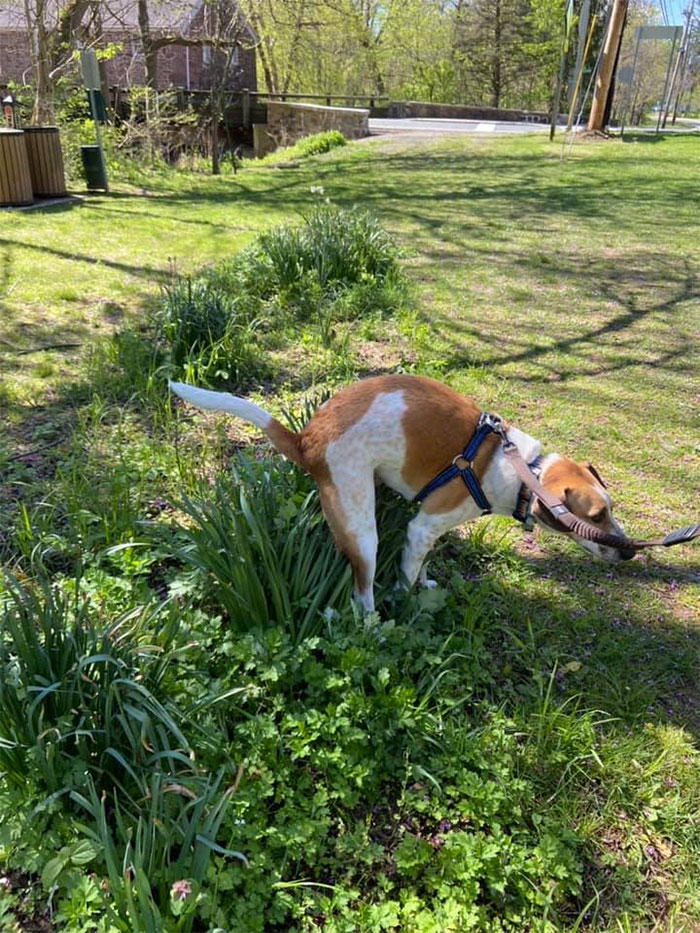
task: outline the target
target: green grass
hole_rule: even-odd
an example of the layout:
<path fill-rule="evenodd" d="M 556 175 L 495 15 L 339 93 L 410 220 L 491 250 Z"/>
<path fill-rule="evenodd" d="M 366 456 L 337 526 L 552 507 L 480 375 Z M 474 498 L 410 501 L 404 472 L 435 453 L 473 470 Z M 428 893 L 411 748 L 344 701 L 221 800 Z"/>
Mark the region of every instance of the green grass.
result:
<path fill-rule="evenodd" d="M 562 164 L 559 145 L 526 137 L 429 142 L 383 139 L 351 146 L 284 172 L 254 167 L 220 180 L 185 174 L 144 175 L 141 189 L 125 185 L 70 209 L 3 216 L 0 246 L 2 556 L 30 593 L 48 577 L 85 656 L 99 637 L 128 668 L 129 684 L 143 677 L 163 709 L 177 709 L 186 752 L 198 765 L 178 778 L 201 802 L 200 820 L 218 846 L 244 854 L 251 866 L 215 853 L 206 870 L 194 842 L 189 849 L 201 923 L 239 930 L 694 930 L 700 923 L 699 757 L 700 551 L 691 547 L 650 553 L 618 568 L 595 563 L 568 542 L 493 520 L 445 541 L 431 570 L 442 590 L 392 603 L 390 585 L 404 510 L 387 501 L 379 617 L 363 624 L 342 601 L 348 574 L 328 549 L 312 489 L 288 464 L 235 462 L 245 484 L 230 492 L 229 463 L 254 434 L 234 421 L 170 409 L 152 327 L 163 284 L 230 258 L 263 230 L 309 215 L 320 198 L 369 210 L 402 246 L 413 292 L 392 318 L 366 312 L 338 339 L 326 341 L 317 324 L 266 333 L 271 374 L 251 394 L 278 413 L 364 373 L 411 371 L 437 376 L 541 439 L 546 448 L 593 462 L 609 484 L 627 533 L 654 535 L 697 519 L 700 470 L 698 173 L 700 141 L 690 137 L 580 143 Z M 100 768 L 105 745 L 85 739 L 80 768 L 46 750 L 42 727 L 71 731 L 74 702 L 64 708 L 34 705 L 17 743 L 42 749 L 11 756 L 14 784 L 0 787 L 7 816 L 0 826 L 0 850 L 17 890 L 30 890 L 58 852 L 64 852 L 53 895 L 65 916 L 105 916 L 100 894 L 76 862 L 74 821 L 88 822 L 111 863 L 91 854 L 90 870 L 117 883 L 126 835 L 138 833 L 137 878 L 115 891 L 112 908 L 122 917 L 151 917 L 149 899 L 131 909 L 149 876 L 170 925 L 193 918 L 167 897 L 181 853 L 164 848 L 168 835 L 147 836 L 149 798 L 173 837 L 194 831 L 188 812 L 163 803 L 159 785 L 140 798 L 130 789 L 128 814 L 120 824 L 89 787 L 112 793 Z M 179 622 L 159 681 L 149 651 L 140 659 L 148 610 L 167 596 Z M 35 593 L 23 618 L 40 620 L 35 656 L 50 662 L 59 638 Z M 148 746 L 165 752 L 161 771 L 185 768 L 155 717 L 144 728 Z M 307 575 L 326 561 L 325 615 L 315 615 Z M 84 689 L 89 729 L 96 729 L 110 683 Z M 29 693 L 12 694 L 19 710 L 49 686 L 50 675 L 28 668 Z M 139 610 L 137 638 L 113 645 L 110 634 L 123 615 Z M 120 755 L 134 742 L 134 786 L 149 779 L 136 734 L 124 733 Z M 73 803 L 42 802 L 62 784 L 73 792 Z M 79 691 L 80 679 L 67 659 L 59 680 Z M 301 541 L 298 567 L 283 544 L 290 534 Z M 224 815 L 218 773 L 235 792 Z M 23 354 L 16 351 L 70 342 L 81 345 Z M 45 909 L 51 884 L 37 896 L 36 914 Z M 6 623 L 3 652 L 17 643 Z M 12 889 L 0 908 L 17 911 Z M 152 624 L 154 651 L 164 638 Z M 40 803 L 40 824 L 27 818 Z"/>

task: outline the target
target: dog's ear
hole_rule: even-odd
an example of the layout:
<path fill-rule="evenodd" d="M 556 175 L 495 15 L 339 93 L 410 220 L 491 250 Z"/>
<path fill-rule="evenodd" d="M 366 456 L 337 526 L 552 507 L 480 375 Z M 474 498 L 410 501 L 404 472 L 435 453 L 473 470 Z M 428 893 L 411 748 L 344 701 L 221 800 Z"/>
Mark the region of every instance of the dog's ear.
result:
<path fill-rule="evenodd" d="M 605 483 L 596 469 L 590 462 L 586 465 L 588 470 L 597 480 L 603 488 L 608 489 Z"/>

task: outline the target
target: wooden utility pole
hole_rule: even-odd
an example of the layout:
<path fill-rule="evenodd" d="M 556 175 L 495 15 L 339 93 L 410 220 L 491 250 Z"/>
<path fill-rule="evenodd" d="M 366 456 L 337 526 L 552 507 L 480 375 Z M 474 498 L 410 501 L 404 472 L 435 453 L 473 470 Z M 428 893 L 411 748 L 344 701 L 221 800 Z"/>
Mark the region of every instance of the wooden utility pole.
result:
<path fill-rule="evenodd" d="M 614 0 L 611 14 L 605 38 L 602 56 L 597 76 L 592 104 L 587 128 L 589 132 L 602 131 L 604 125 L 605 109 L 616 59 L 621 40 L 625 18 L 629 0 Z"/>

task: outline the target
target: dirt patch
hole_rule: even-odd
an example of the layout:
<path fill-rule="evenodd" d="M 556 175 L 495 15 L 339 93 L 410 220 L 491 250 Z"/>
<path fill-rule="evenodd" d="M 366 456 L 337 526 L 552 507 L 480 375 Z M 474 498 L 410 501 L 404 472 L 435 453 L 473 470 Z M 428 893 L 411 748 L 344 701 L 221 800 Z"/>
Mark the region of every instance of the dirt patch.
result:
<path fill-rule="evenodd" d="M 414 361 L 416 357 L 415 353 L 402 353 L 389 343 L 372 341 L 361 344 L 356 351 L 358 357 L 362 365 L 362 376 L 379 375 L 395 371 L 397 367 L 408 359 Z"/>

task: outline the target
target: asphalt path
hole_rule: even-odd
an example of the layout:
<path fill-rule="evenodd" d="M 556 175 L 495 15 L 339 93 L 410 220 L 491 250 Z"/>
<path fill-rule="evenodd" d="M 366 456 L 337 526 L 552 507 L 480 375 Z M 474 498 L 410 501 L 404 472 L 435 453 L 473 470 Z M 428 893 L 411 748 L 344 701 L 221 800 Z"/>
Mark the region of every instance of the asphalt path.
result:
<path fill-rule="evenodd" d="M 369 118 L 370 135 L 384 135 L 391 134 L 432 136 L 466 134 L 496 134 L 543 133 L 549 132 L 549 124 L 530 122 L 500 121 L 484 121 L 460 119 L 416 118 L 395 119 Z M 679 120 L 675 127 L 668 125 L 661 133 L 679 133 L 698 132 L 700 128 L 698 120 Z M 655 133 L 655 127 L 647 126 L 643 128 L 637 127 L 626 127 L 627 133 Z M 557 129 L 557 136 L 566 128 L 560 125 Z M 619 127 L 611 127 L 611 132 L 619 132 Z"/>
<path fill-rule="evenodd" d="M 497 121 L 484 121 L 460 119 L 416 118 L 397 119 L 370 118 L 369 127 L 371 135 L 400 134 L 441 135 L 446 134 L 503 134 L 545 132 L 549 129 L 548 125 L 531 122 Z"/>

